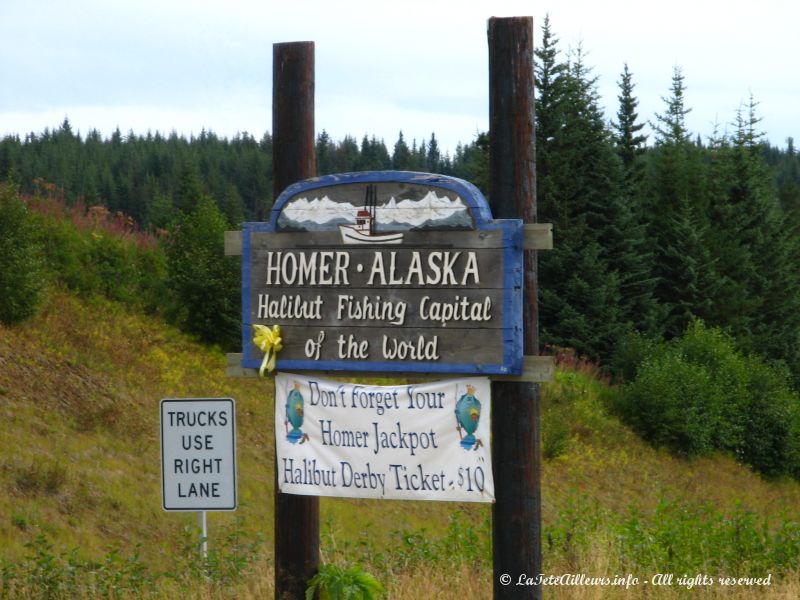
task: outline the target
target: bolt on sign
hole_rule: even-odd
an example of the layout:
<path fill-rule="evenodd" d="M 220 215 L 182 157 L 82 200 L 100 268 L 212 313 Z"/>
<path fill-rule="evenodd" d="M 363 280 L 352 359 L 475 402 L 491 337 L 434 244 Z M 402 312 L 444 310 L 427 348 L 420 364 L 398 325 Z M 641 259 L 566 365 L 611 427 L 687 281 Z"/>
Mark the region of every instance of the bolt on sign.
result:
<path fill-rule="evenodd" d="M 276 394 L 275 425 L 278 485 L 282 492 L 303 495 L 365 498 L 487 502 L 494 502 L 494 486 L 490 453 L 490 380 L 484 377 L 469 377 L 429 383 L 394 386 L 377 386 L 342 382 L 288 373 L 280 373 L 275 376 Z"/>
<path fill-rule="evenodd" d="M 478 189 L 463 180 L 439 175 L 404 172 L 367 172 L 326 176 L 303 181 L 288 187 L 276 201 L 269 222 L 244 223 L 242 236 L 243 368 L 259 368 L 264 354 L 253 342 L 253 325 L 279 326 L 283 347 L 277 356 L 277 370 L 330 370 L 337 371 L 519 375 L 522 368 L 522 284 L 523 226 L 521 220 L 493 220 L 486 201 Z"/>
<path fill-rule="evenodd" d="M 162 472 L 162 498 L 164 511 L 222 511 L 235 510 L 237 506 L 236 480 L 235 425 L 235 404 L 232 398 L 214 398 L 202 399 L 186 398 L 182 399 L 163 399 L 160 404 Z"/>

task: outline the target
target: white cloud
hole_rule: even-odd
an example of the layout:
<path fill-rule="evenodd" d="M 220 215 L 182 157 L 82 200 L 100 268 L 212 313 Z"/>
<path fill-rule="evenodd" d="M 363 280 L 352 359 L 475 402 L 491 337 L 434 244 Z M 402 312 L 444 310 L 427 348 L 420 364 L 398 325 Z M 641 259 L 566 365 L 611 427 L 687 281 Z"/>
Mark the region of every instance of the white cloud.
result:
<path fill-rule="evenodd" d="M 436 134 L 443 146 L 452 149 L 458 141 L 468 142 L 488 126 L 487 19 L 491 16 L 525 15 L 533 9 L 536 40 L 546 11 L 564 50 L 581 42 L 595 73 L 609 119 L 616 110 L 617 79 L 626 60 L 634 74 L 640 116 L 644 121 L 663 109 L 674 65 L 682 66 L 686 79 L 690 129 L 706 135 L 714 121 L 731 122 L 738 104 L 754 93 L 772 142 L 780 143 L 795 131 L 800 80 L 795 76 L 794 29 L 800 20 L 800 3 L 764 0 L 757 5 L 736 0 L 725 3 L 679 0 L 668 3 L 574 0 L 546 6 L 511 0 L 456 4 L 442 0 L 412 0 L 401 3 L 358 0 L 230 1 L 144 0 L 48 2 L 43 0 L 2 0 L 0 14 L 0 134 L 36 131 L 59 124 L 66 114 L 82 131 L 94 126 L 107 134 L 117 125 L 124 131 L 169 130 L 198 133 L 203 126 L 225 136 L 243 129 L 260 136 L 270 125 L 272 43 L 313 39 L 316 49 L 317 129 L 326 128 L 335 139 L 369 133 L 393 144 L 401 128 L 411 140 Z"/>

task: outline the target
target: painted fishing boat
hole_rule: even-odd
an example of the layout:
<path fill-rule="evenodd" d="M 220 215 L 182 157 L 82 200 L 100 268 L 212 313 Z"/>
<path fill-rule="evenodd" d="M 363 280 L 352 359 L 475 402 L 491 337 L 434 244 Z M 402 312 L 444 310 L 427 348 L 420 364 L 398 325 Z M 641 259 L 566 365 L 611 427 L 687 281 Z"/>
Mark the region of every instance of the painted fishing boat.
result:
<path fill-rule="evenodd" d="M 371 184 L 367 186 L 364 209 L 357 211 L 355 224 L 340 224 L 339 227 L 342 238 L 344 244 L 401 244 L 404 234 L 400 232 L 384 233 L 376 233 L 375 229 L 377 198 L 377 192 L 375 186 Z"/>

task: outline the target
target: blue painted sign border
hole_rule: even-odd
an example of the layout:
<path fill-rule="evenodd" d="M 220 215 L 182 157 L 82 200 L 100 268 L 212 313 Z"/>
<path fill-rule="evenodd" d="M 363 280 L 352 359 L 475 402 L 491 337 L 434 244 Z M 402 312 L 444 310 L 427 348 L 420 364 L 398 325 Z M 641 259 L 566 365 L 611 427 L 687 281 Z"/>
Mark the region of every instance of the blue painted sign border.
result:
<path fill-rule="evenodd" d="M 242 240 L 242 368 L 259 369 L 262 359 L 261 352 L 255 352 L 251 342 L 253 334 L 250 303 L 252 283 L 251 264 L 251 236 L 255 233 L 278 233 L 278 218 L 287 202 L 298 194 L 336 185 L 370 183 L 409 183 L 441 188 L 455 193 L 466 203 L 478 231 L 502 230 L 504 266 L 503 329 L 506 333 L 501 356 L 497 362 L 477 364 L 473 363 L 394 361 L 314 360 L 281 359 L 279 353 L 276 366 L 277 370 L 340 371 L 374 373 L 392 372 L 403 373 L 439 373 L 489 375 L 519 375 L 522 371 L 523 246 L 524 242 L 524 230 L 522 220 L 516 219 L 493 220 L 485 196 L 472 184 L 458 178 L 442 175 L 402 171 L 372 171 L 327 175 L 302 181 L 287 187 L 274 203 L 269 222 L 244 222 Z"/>

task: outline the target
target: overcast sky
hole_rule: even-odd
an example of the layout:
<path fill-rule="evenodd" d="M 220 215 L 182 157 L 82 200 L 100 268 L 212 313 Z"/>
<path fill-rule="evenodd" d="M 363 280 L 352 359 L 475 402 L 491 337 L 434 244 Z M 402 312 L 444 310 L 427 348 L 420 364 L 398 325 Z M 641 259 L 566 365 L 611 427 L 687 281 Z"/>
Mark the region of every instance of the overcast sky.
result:
<path fill-rule="evenodd" d="M 633 73 L 641 120 L 650 120 L 663 109 L 674 66 L 680 66 L 685 76 L 689 129 L 706 137 L 717 122 L 723 130 L 752 93 L 759 105 L 762 128 L 773 145 L 785 147 L 787 136 L 800 136 L 800 47 L 796 41 L 800 20 L 800 2 L 777 0 L 755 2 L 692 0 L 651 1 L 595 0 L 457 2 L 433 0 L 280 0 L 0 0 L 0 135 L 38 132 L 58 126 L 66 116 L 82 134 L 93 128 L 107 136 L 113 131 L 198 133 L 204 128 L 227 137 L 246 131 L 258 137 L 271 128 L 272 43 L 313 39 L 316 46 L 316 127 L 338 140 L 348 134 L 360 139 L 366 133 L 384 139 L 390 151 L 401 129 L 408 141 L 428 139 L 434 131 L 442 147 L 452 150 L 458 142 L 472 142 L 477 132 L 488 129 L 488 59 L 486 28 L 488 17 L 533 15 L 537 46 L 546 12 L 564 51 L 581 44 L 596 75 L 607 119 L 613 118 L 617 107 L 617 80 L 626 60 Z"/>

